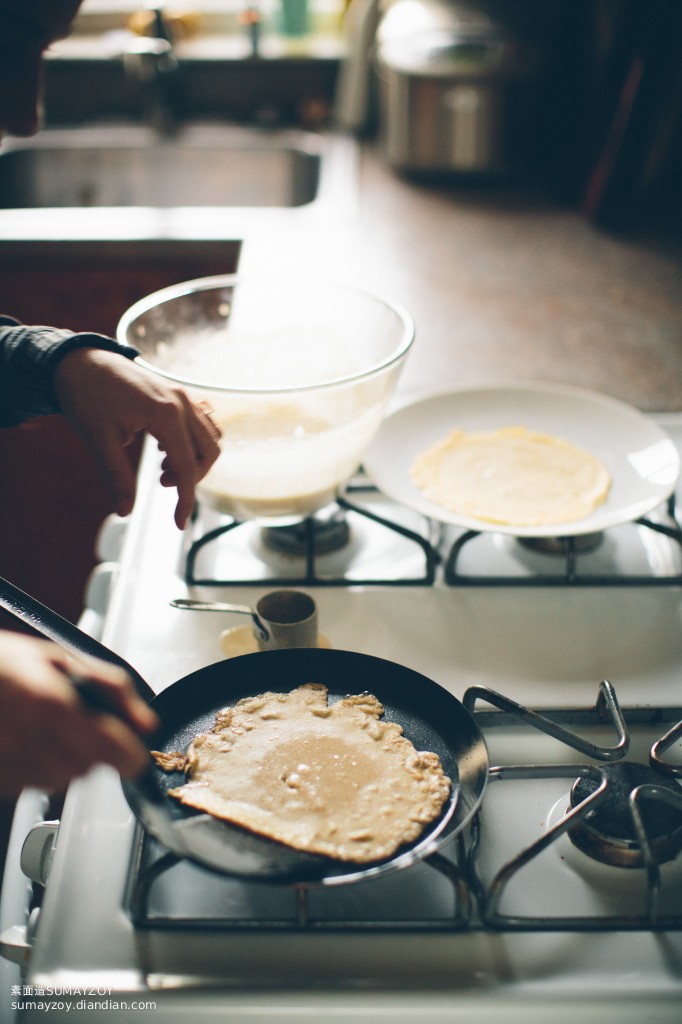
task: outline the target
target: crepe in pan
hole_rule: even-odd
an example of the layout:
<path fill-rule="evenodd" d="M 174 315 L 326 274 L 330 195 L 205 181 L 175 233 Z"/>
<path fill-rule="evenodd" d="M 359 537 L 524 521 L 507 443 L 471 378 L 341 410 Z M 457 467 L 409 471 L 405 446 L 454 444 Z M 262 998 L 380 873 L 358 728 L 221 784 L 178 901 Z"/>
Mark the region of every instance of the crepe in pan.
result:
<path fill-rule="evenodd" d="M 189 781 L 169 792 L 182 803 L 297 849 L 348 862 L 366 863 L 387 859 L 402 846 L 417 839 L 428 824 L 440 816 L 452 786 L 436 753 L 418 751 L 404 735 L 401 726 L 383 720 L 384 708 L 373 694 L 350 695 L 330 705 L 326 686 L 310 683 L 287 693 L 268 692 L 244 699 L 218 713 L 213 730 L 194 738 L 186 754 L 156 754 L 157 764 L 166 770 L 185 770 Z"/>

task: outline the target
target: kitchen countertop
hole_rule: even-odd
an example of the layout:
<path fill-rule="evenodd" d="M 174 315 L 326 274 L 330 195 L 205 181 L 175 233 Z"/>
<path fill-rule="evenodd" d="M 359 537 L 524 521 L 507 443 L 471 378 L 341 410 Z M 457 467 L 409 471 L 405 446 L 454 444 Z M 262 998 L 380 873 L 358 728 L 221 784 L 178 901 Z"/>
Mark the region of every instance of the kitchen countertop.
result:
<path fill-rule="evenodd" d="M 386 167 L 373 148 L 366 146 L 361 159 L 358 204 L 355 216 L 336 227 L 247 238 L 241 266 L 283 268 L 347 280 L 377 291 L 407 307 L 417 323 L 417 339 L 401 379 L 399 394 L 404 398 L 439 389 L 506 380 L 560 382 L 602 391 L 647 411 L 682 410 L 682 247 L 659 247 L 610 235 L 594 227 L 580 213 L 529 195 L 499 191 L 493 194 L 480 187 L 431 187 L 406 181 Z"/>
<path fill-rule="evenodd" d="M 406 307 L 417 322 L 417 338 L 400 382 L 397 399 L 404 401 L 425 393 L 505 380 L 560 382 L 604 392 L 649 412 L 682 410 L 682 245 L 658 245 L 611 235 L 593 226 L 577 211 L 561 207 L 531 193 L 486 189 L 481 186 L 431 187 L 405 180 L 387 167 L 372 144 L 366 143 L 358 158 L 358 192 L 341 206 L 312 206 L 285 210 L 186 209 L 174 210 L 130 209 L 52 210 L 49 225 L 43 210 L 1 211 L 0 243 L 49 239 L 63 247 L 63 239 L 132 241 L 153 237 L 166 241 L 243 239 L 240 270 L 271 270 L 341 281 L 376 291 Z M 350 162 L 341 162 L 341 173 L 352 177 Z"/>

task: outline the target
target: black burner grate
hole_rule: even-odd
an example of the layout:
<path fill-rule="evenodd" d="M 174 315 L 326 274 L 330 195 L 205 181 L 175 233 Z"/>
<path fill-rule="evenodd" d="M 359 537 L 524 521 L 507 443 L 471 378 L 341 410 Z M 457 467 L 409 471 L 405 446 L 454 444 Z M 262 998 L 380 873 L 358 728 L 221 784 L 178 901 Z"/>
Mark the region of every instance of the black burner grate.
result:
<path fill-rule="evenodd" d="M 532 710 L 485 687 L 474 686 L 465 691 L 464 704 L 474 714 L 487 739 L 519 724 L 548 735 L 567 751 L 580 753 L 587 761 L 563 763 L 493 765 L 488 780 L 497 785 L 510 782 L 532 785 L 550 780 L 589 780 L 588 794 L 515 853 L 485 882 L 480 867 L 482 826 L 487 820 L 489 794 L 467 834 L 460 833 L 446 848 L 411 867 L 391 874 L 381 884 L 405 886 L 392 892 L 391 912 L 374 913 L 386 903 L 384 891 L 376 888 L 380 880 L 372 879 L 340 887 L 341 906 L 325 910 L 321 888 L 313 885 L 274 886 L 230 880 L 192 866 L 165 852 L 139 829 L 131 868 L 128 910 L 136 927 L 148 929 L 196 928 L 230 930 L 411 931 L 545 931 L 682 930 L 682 913 L 670 899 L 653 839 L 647 833 L 646 803 L 664 804 L 668 816 L 682 836 L 682 789 L 675 779 L 682 775 L 682 766 L 663 757 L 682 736 L 682 707 L 621 709 L 612 685 L 602 682 L 594 708 Z M 659 736 L 650 748 L 649 763 L 661 783 L 638 786 L 628 795 L 633 830 L 640 844 L 644 868 L 637 871 L 645 890 L 646 909 L 565 916 L 544 906 L 541 914 L 505 912 L 501 907 L 520 874 L 590 815 L 607 795 L 611 781 L 604 765 L 621 763 L 628 755 L 632 731 L 641 726 Z M 437 874 L 443 887 L 436 895 L 436 907 L 411 900 L 415 871 Z M 189 871 L 192 877 L 172 879 L 167 891 L 181 896 L 179 904 L 167 906 L 155 896 L 158 883 L 175 871 Z M 208 885 L 203 902 L 210 914 L 184 907 L 181 894 Z M 236 910 L 221 912 L 221 900 L 230 903 L 230 886 L 237 892 Z M 589 740 L 590 729 L 613 735 L 606 742 Z M 628 869 L 600 866 L 601 870 L 629 874 Z M 678 855 L 673 868 L 682 870 L 682 859 Z M 484 710 L 477 706 L 481 701 L 491 706 Z M 492 813 L 493 833 L 498 824 Z"/>
<path fill-rule="evenodd" d="M 599 543 L 599 535 L 589 535 L 588 539 L 579 536 L 560 538 L 546 557 L 554 561 L 554 570 L 551 574 L 540 570 L 528 576 L 503 576 L 496 574 L 465 573 L 460 570 L 462 555 L 481 535 L 479 531 L 467 530 L 455 540 L 443 558 L 443 580 L 450 586 L 588 586 L 666 586 L 682 584 L 682 569 L 660 572 L 639 571 L 635 573 L 619 568 L 597 571 L 584 570 L 581 563 L 583 555 L 589 555 Z M 682 567 L 682 526 L 677 515 L 675 494 L 671 494 L 666 504 L 668 523 L 662 523 L 653 518 L 642 517 L 623 527 L 631 532 L 640 530 L 669 539 L 671 552 L 677 552 L 678 562 Z"/>
<path fill-rule="evenodd" d="M 326 547 L 318 547 L 317 536 L 328 537 L 328 520 L 320 532 L 315 516 L 302 521 L 295 527 L 300 550 L 288 560 L 286 573 L 238 574 L 232 577 L 199 568 L 208 552 L 214 551 L 221 538 L 249 528 L 251 524 L 232 519 L 191 538 L 185 558 L 184 579 L 190 585 L 217 586 L 257 585 L 270 586 L 430 586 L 441 581 L 447 586 L 544 587 L 663 586 L 682 585 L 682 525 L 679 521 L 674 493 L 667 501 L 663 516 L 641 518 L 596 536 L 591 535 L 586 545 L 584 536 L 563 537 L 551 544 L 534 544 L 508 536 L 504 539 L 532 553 L 526 558 L 517 558 L 513 570 L 490 570 L 499 554 L 489 555 L 495 532 L 457 531 L 416 514 L 414 527 L 397 521 L 400 510 L 387 505 L 387 514 L 377 512 L 366 499 L 382 495 L 360 475 L 338 499 L 331 521 L 345 537 L 350 534 L 348 523 L 371 524 L 414 549 L 416 568 L 393 576 L 384 572 L 364 572 L 362 565 L 349 571 L 335 565 L 331 572 L 325 566 Z M 614 535 L 614 530 L 622 531 L 629 545 L 640 554 L 645 567 L 633 571 L 616 556 L 614 561 L 603 566 L 593 556 L 602 538 Z M 667 567 L 661 569 L 650 567 L 642 550 L 653 537 L 667 541 L 666 556 Z M 486 544 L 485 556 L 476 547 Z M 474 565 L 473 571 L 463 567 L 463 563 Z"/>
<path fill-rule="evenodd" d="M 223 575 L 202 573 L 199 568 L 200 560 L 207 550 L 228 534 L 249 528 L 251 524 L 232 518 L 191 541 L 185 559 L 184 579 L 189 585 L 218 586 L 252 585 L 277 586 L 345 586 L 368 585 L 395 586 L 431 586 L 435 581 L 439 555 L 429 536 L 433 529 L 428 520 L 420 516 L 421 530 L 408 527 L 378 513 L 362 502 L 362 495 L 377 493 L 371 485 L 357 483 L 350 486 L 344 495 L 337 496 L 335 515 L 319 523 L 313 515 L 296 525 L 296 538 L 299 550 L 289 558 L 286 572 L 253 576 L 249 574 L 228 578 Z M 408 574 L 363 573 L 362 565 L 358 571 L 329 571 L 324 568 L 330 522 L 335 521 L 340 533 L 343 524 L 345 537 L 350 534 L 349 521 L 354 519 L 362 525 L 372 524 L 380 530 L 394 535 L 414 550 L 417 568 Z M 266 546 L 272 550 L 278 547 L 272 535 L 278 528 L 266 528 Z M 292 533 L 288 532 L 285 537 L 290 540 Z"/>

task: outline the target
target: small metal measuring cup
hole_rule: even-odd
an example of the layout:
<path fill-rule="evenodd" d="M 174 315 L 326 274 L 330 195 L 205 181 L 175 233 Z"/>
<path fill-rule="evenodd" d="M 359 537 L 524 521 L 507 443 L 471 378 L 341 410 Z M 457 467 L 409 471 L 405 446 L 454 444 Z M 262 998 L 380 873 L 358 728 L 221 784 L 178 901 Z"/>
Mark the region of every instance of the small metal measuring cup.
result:
<path fill-rule="evenodd" d="M 306 593 L 293 590 L 276 590 L 263 595 L 253 607 L 229 603 L 204 601 L 193 599 L 175 599 L 170 602 L 173 607 L 189 610 L 238 613 L 248 615 L 252 618 L 254 635 L 261 651 L 279 648 L 318 647 L 318 616 L 315 601 Z"/>

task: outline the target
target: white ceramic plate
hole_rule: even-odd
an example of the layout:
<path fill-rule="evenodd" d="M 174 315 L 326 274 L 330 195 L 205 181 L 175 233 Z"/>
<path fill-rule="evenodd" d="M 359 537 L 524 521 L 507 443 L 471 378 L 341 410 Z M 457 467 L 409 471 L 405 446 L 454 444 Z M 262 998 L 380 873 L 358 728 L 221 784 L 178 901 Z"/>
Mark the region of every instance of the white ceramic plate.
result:
<path fill-rule="evenodd" d="M 663 502 L 673 492 L 681 464 L 675 444 L 653 421 L 629 405 L 600 394 L 567 386 L 538 384 L 505 384 L 469 389 L 431 396 L 402 408 L 388 416 L 362 463 L 377 487 L 393 499 L 432 518 L 474 530 L 535 537 L 581 535 L 637 519 Z M 478 431 L 518 425 L 567 439 L 601 459 L 611 474 L 612 484 L 607 500 L 584 519 L 541 527 L 506 526 L 455 514 L 428 500 L 410 480 L 410 468 L 415 456 L 456 428 Z"/>

